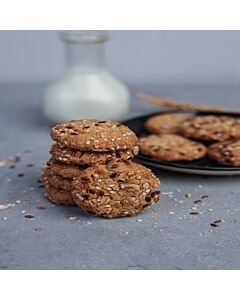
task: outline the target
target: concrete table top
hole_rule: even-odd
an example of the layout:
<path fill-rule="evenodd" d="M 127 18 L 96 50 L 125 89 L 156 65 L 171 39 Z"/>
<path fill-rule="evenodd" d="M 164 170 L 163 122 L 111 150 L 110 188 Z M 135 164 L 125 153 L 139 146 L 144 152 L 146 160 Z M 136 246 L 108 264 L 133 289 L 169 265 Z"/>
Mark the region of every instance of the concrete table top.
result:
<path fill-rule="evenodd" d="M 239 176 L 231 177 L 210 177 L 179 174 L 153 169 L 161 181 L 161 201 L 145 213 L 132 217 L 109 220 L 95 217 L 83 212 L 78 208 L 55 206 L 42 196 L 42 184 L 38 182 L 39 175 L 49 157 L 48 149 L 52 142 L 49 137 L 49 126 L 44 119 L 41 112 L 41 103 L 43 84 L 1 84 L 0 89 L 0 237 L 0 269 L 196 269 L 240 269 L 240 193 Z M 225 104 L 232 108 L 240 106 L 240 88 L 232 87 L 162 87 L 152 84 L 139 85 L 132 86 L 132 91 L 142 90 L 175 98 L 180 100 L 216 104 Z M 131 115 L 137 115 L 156 110 L 154 107 L 137 101 L 133 95 Z M 209 225 L 220 218 L 223 223 L 216 227 Z M 34 218 L 25 218 L 26 214 L 34 215 Z M 189 213 L 194 211 L 200 212 L 196 216 Z M 192 203 L 201 199 L 201 203 Z M 69 216 L 78 217 L 70 220 Z M 46 209 L 38 209 L 39 205 Z M 4 210 L 6 204 L 10 205 Z"/>

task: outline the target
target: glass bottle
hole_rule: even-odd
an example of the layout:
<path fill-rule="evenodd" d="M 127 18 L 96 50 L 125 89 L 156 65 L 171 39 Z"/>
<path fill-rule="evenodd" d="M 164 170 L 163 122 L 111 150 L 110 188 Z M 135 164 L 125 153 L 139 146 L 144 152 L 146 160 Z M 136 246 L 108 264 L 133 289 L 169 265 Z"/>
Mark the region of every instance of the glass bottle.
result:
<path fill-rule="evenodd" d="M 66 71 L 62 76 L 50 84 L 45 91 L 44 100 L 44 113 L 47 118 L 54 122 L 60 122 L 73 119 L 90 119 L 94 118 L 98 119 L 115 120 L 121 121 L 127 116 L 129 108 L 129 93 L 127 87 L 110 73 L 105 66 L 104 53 L 104 44 L 108 37 L 106 32 L 102 31 L 64 31 L 60 33 L 62 39 L 65 43 L 65 51 Z"/>

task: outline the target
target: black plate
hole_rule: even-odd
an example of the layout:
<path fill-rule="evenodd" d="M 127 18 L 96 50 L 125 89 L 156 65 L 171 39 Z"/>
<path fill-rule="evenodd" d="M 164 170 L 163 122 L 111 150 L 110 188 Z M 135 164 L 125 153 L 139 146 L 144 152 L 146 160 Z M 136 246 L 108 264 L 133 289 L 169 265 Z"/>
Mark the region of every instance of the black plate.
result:
<path fill-rule="evenodd" d="M 169 162 L 155 159 L 142 154 L 139 154 L 136 158 L 138 161 L 145 164 L 163 169 L 184 173 L 194 174 L 209 175 L 240 175 L 240 167 L 223 166 L 214 161 L 207 157 L 189 162 L 187 161 Z M 192 115 L 220 115 L 231 116 L 236 118 L 240 118 L 240 113 L 229 113 L 203 112 L 199 113 L 199 112 L 192 113 L 186 112 L 180 112 L 176 110 L 172 110 L 170 111 L 163 111 L 141 116 L 125 121 L 124 124 L 134 131 L 138 137 L 148 134 L 144 127 L 144 122 L 149 118 L 156 115 L 168 113 L 182 113 Z"/>

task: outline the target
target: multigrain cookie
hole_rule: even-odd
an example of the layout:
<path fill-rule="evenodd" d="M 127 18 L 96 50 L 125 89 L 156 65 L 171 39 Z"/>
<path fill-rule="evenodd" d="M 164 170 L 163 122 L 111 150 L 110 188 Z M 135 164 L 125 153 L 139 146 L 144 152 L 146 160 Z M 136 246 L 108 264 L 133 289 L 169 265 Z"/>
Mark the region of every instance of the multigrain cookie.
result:
<path fill-rule="evenodd" d="M 87 166 L 88 165 L 72 165 L 63 163 L 53 159 L 52 157 L 47 163 L 49 170 L 53 173 L 64 178 L 70 179 L 74 179 L 75 177 L 80 176 L 82 172 Z"/>
<path fill-rule="evenodd" d="M 232 140 L 216 143 L 211 145 L 208 150 L 208 154 L 212 159 L 216 161 L 220 164 L 230 166 L 240 166 L 240 139 L 236 139 L 238 140 Z"/>
<path fill-rule="evenodd" d="M 48 184 L 56 188 L 60 188 L 65 190 L 67 191 L 71 191 L 73 188 L 72 184 L 72 180 L 65 178 L 64 178 L 61 176 L 59 176 L 52 172 L 49 167 L 45 169 L 41 177 L 41 180 L 47 184 Z"/>
<path fill-rule="evenodd" d="M 67 191 L 63 189 L 57 188 L 53 186 L 47 184 L 44 188 L 43 192 L 44 196 L 50 200 L 51 201 L 57 204 L 70 205 L 76 206 L 76 205 L 72 198 L 71 192 Z"/>
<path fill-rule="evenodd" d="M 132 158 L 138 154 L 139 150 L 138 146 L 134 146 L 132 149 L 126 150 L 121 150 L 114 152 L 100 152 L 80 151 L 76 149 L 66 147 L 58 144 L 55 144 L 51 146 L 50 151 L 54 159 L 63 162 L 67 164 L 74 164 L 85 165 L 85 164 L 89 165 L 93 165 L 97 163 L 101 163 L 103 164 L 108 162 L 112 160 L 118 161 L 121 160 L 127 160 Z"/>
<path fill-rule="evenodd" d="M 209 115 L 205 116 L 194 116 L 183 121 L 181 128 L 181 132 L 184 136 L 196 139 L 207 141 L 222 141 L 234 138 L 240 137 L 240 119 L 224 116 L 220 116 Z"/>
<path fill-rule="evenodd" d="M 91 213 L 108 218 L 128 216 L 134 215 L 150 207 L 159 200 L 159 196 L 160 192 L 156 191 L 156 187 L 159 185 L 159 181 L 150 170 L 139 164 L 128 161 L 124 162 L 110 163 L 107 165 L 99 165 L 90 167 L 83 171 L 82 175 L 74 180 L 75 190 L 72 192 L 75 203 L 82 208 Z"/>
<path fill-rule="evenodd" d="M 119 123 L 115 122 L 100 120 L 73 120 L 54 126 L 51 131 L 51 135 L 52 139 L 65 146 L 71 148 L 77 149 L 82 151 L 105 152 L 113 152 L 118 150 L 122 150 L 131 149 L 138 144 L 138 140 L 135 134 L 127 127 Z"/>
<path fill-rule="evenodd" d="M 205 156 L 207 151 L 206 147 L 202 144 L 185 138 L 174 134 L 163 134 L 161 135 L 150 135 L 146 137 L 140 138 L 140 151 L 141 153 L 152 157 L 158 159 L 168 161 L 179 161 L 183 160 L 190 161 L 201 158 Z"/>
<path fill-rule="evenodd" d="M 146 121 L 144 125 L 148 132 L 157 134 L 172 133 L 177 133 L 179 132 L 181 123 L 187 118 L 187 116 L 182 114 L 175 114 L 171 113 L 173 114 L 164 114 L 158 115 L 151 117 Z"/>

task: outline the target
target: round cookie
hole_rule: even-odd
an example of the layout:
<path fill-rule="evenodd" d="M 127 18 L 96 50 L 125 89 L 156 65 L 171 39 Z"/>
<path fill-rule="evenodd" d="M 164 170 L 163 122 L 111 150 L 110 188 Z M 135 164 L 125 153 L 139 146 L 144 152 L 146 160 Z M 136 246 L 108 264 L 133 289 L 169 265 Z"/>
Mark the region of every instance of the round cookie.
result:
<path fill-rule="evenodd" d="M 207 152 L 207 148 L 201 143 L 184 138 L 184 137 L 173 134 L 164 134 L 160 135 L 150 135 L 146 137 L 140 138 L 140 151 L 141 153 L 152 157 L 156 159 L 167 161 L 182 161 L 180 160 L 190 161 L 201 158 L 205 156 Z"/>
<path fill-rule="evenodd" d="M 64 146 L 57 144 L 55 144 L 51 146 L 50 151 L 54 159 L 65 163 L 68 164 L 84 165 L 85 164 L 89 165 L 93 165 L 97 163 L 106 163 L 112 160 L 118 161 L 123 160 L 127 160 L 132 158 L 138 154 L 139 150 L 138 146 L 134 146 L 132 149 L 126 150 L 120 150 L 115 152 L 109 153 L 111 152 L 92 152 L 80 151 L 72 148 L 68 148 Z"/>
<path fill-rule="evenodd" d="M 75 203 L 82 208 L 91 213 L 108 218 L 128 216 L 134 215 L 143 211 L 150 207 L 159 200 L 159 193 L 156 189 L 160 182 L 149 169 L 139 164 L 128 161 L 125 162 L 111 163 L 107 165 L 99 165 L 90 167 L 83 171 L 82 175 L 74 180 L 75 190 L 72 192 Z"/>
<path fill-rule="evenodd" d="M 196 139 L 207 141 L 222 141 L 234 138 L 240 137 L 240 119 L 238 119 L 226 116 L 220 116 L 209 115 L 205 116 L 194 116 L 187 119 L 182 123 L 181 128 L 181 132 L 184 136 Z"/>
<path fill-rule="evenodd" d="M 83 165 L 79 166 L 77 165 L 73 165 L 62 163 L 52 158 L 47 162 L 48 168 L 52 173 L 53 173 L 64 178 L 70 179 L 74 179 L 75 177 L 80 176 L 82 172 L 87 166 Z"/>
<path fill-rule="evenodd" d="M 67 191 L 69 191 L 73 190 L 72 181 L 72 180 L 59 176 L 52 172 L 49 167 L 45 169 L 41 177 L 41 180 L 50 185 L 54 187 L 59 189 L 63 189 Z"/>
<path fill-rule="evenodd" d="M 44 188 L 43 192 L 44 196 L 50 200 L 51 201 L 57 204 L 70 205 L 76 206 L 75 202 L 73 201 L 72 196 L 70 192 L 63 189 L 56 188 L 52 186 L 47 184 Z"/>
<path fill-rule="evenodd" d="M 236 139 L 238 140 L 232 140 L 216 143 L 211 145 L 208 150 L 208 154 L 212 159 L 216 161 L 220 164 L 230 166 L 240 166 L 240 139 Z"/>
<path fill-rule="evenodd" d="M 157 134 L 172 133 L 177 133 L 179 132 L 181 123 L 187 118 L 187 116 L 182 114 L 173 114 L 175 113 L 170 114 L 167 113 L 165 114 L 158 115 L 148 118 L 144 125 L 148 132 Z"/>
<path fill-rule="evenodd" d="M 83 151 L 104 152 L 113 152 L 119 150 L 131 149 L 138 144 L 138 140 L 134 132 L 131 131 L 128 127 L 116 122 L 107 121 L 101 120 L 71 120 L 73 121 L 68 121 L 53 127 L 51 131 L 51 135 L 52 139 L 65 146 Z"/>

